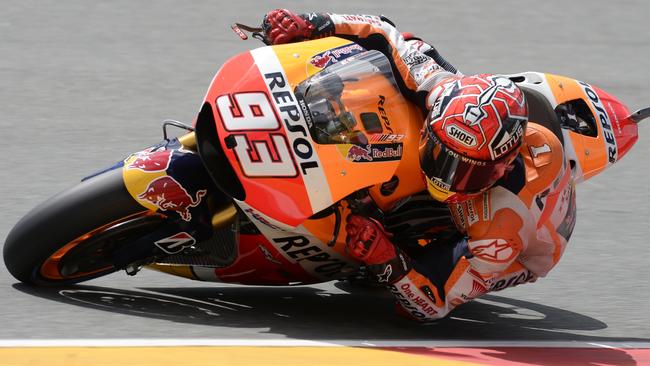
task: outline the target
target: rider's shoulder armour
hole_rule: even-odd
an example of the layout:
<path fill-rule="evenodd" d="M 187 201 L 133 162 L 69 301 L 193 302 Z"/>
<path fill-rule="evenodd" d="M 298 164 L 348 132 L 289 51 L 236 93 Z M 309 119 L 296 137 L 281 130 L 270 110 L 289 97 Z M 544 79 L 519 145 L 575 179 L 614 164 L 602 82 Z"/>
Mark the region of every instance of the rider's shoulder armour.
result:
<path fill-rule="evenodd" d="M 533 196 L 549 188 L 561 173 L 563 169 L 565 159 L 562 144 L 554 133 L 547 128 L 535 123 L 529 123 L 526 132 L 521 150 L 521 154 L 524 161 L 525 169 L 525 190 L 529 192 Z"/>

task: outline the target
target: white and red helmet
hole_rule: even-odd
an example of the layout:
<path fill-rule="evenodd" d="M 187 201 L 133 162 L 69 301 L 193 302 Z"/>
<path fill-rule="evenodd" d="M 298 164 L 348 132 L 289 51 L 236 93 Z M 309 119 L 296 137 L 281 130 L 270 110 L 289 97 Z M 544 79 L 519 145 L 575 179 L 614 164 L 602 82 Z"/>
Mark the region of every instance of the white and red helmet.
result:
<path fill-rule="evenodd" d="M 510 169 L 522 143 L 528 118 L 527 106 L 523 92 L 509 79 L 503 76 L 482 74 L 471 76 L 450 78 L 443 81 L 430 92 L 431 109 L 423 130 L 420 148 L 420 160 L 422 169 L 427 179 L 429 191 L 435 199 L 443 202 L 452 200 L 460 195 L 469 195 L 481 192 L 489 188 Z"/>

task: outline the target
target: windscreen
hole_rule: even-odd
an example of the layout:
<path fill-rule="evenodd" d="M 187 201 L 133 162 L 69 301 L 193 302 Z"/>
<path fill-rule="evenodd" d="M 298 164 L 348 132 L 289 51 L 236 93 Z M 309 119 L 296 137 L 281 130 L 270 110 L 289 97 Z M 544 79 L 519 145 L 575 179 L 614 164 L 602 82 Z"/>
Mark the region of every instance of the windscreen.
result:
<path fill-rule="evenodd" d="M 383 54 L 377 51 L 368 51 L 343 60 L 333 65 L 305 80 L 296 87 L 295 93 L 306 115 L 308 126 L 313 140 L 320 144 L 367 144 L 370 135 L 391 132 L 387 109 L 388 101 L 399 100 L 399 104 L 405 103 L 402 98 L 393 98 L 400 94 L 388 60 Z M 390 108 L 398 108 L 401 106 L 391 103 Z"/>

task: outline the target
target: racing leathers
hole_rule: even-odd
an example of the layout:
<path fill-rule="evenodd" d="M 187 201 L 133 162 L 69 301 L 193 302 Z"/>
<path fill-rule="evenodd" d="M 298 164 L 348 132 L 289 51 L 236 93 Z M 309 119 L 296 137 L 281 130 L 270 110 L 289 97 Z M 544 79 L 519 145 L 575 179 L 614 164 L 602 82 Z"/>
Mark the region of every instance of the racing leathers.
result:
<path fill-rule="evenodd" d="M 523 144 L 511 170 L 488 190 L 476 195 L 466 196 L 447 205 L 456 227 L 463 237 L 458 242 L 447 245 L 432 244 L 418 256 L 412 256 L 393 243 L 381 224 L 371 219 L 351 214 L 347 220 L 348 254 L 365 263 L 378 282 L 388 285 L 402 310 L 413 318 L 425 321 L 442 318 L 457 306 L 489 292 L 533 281 L 546 275 L 559 260 L 573 230 L 576 212 L 574 182 L 559 138 L 547 128 L 530 121 L 526 130 Z M 426 114 L 435 99 L 428 94 L 437 84 L 460 77 L 454 68 L 440 57 L 433 47 L 417 39 L 406 40 L 386 18 L 376 16 L 311 13 L 300 16 L 307 26 L 300 28 L 299 37 L 281 39 L 281 43 L 296 40 L 334 35 L 351 40 L 366 48 L 380 51 L 388 57 L 402 93 L 420 106 Z M 290 24 L 285 17 L 278 16 L 276 23 Z M 274 23 L 264 19 L 267 29 L 273 27 Z"/>

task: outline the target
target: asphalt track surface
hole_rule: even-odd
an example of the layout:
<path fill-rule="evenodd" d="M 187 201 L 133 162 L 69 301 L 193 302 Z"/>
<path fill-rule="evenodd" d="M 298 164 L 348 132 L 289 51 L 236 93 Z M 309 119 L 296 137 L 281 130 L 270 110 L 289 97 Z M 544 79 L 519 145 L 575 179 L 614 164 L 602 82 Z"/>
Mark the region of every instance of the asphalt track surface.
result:
<path fill-rule="evenodd" d="M 235 21 L 257 25 L 264 12 L 280 6 L 303 11 L 315 10 L 388 15 L 403 31 L 411 31 L 436 44 L 440 52 L 464 73 L 539 71 L 571 76 L 594 84 L 621 98 L 633 110 L 650 105 L 650 26 L 650 8 L 645 0 L 619 1 L 464 1 L 460 2 L 348 1 L 258 2 L 250 0 L 228 1 L 100 1 L 4 0 L 0 20 L 0 244 L 23 213 L 83 177 L 161 139 L 160 122 L 166 117 L 191 122 L 213 75 L 224 61 L 237 53 L 262 45 L 256 41 L 240 41 L 228 26 Z M 463 342 L 547 341 L 578 344 L 636 344 L 650 342 L 650 163 L 650 120 L 640 126 L 640 139 L 631 153 L 609 170 L 578 187 L 578 222 L 571 243 L 557 268 L 539 283 L 506 290 L 460 308 L 448 319 L 427 327 L 393 316 L 390 296 L 382 291 L 352 288 L 343 282 L 304 287 L 260 288 L 193 282 L 145 270 L 132 278 L 119 273 L 78 286 L 60 289 L 37 289 L 18 284 L 0 263 L 0 340 L 21 339 L 169 338 L 195 339 L 420 340 Z"/>

